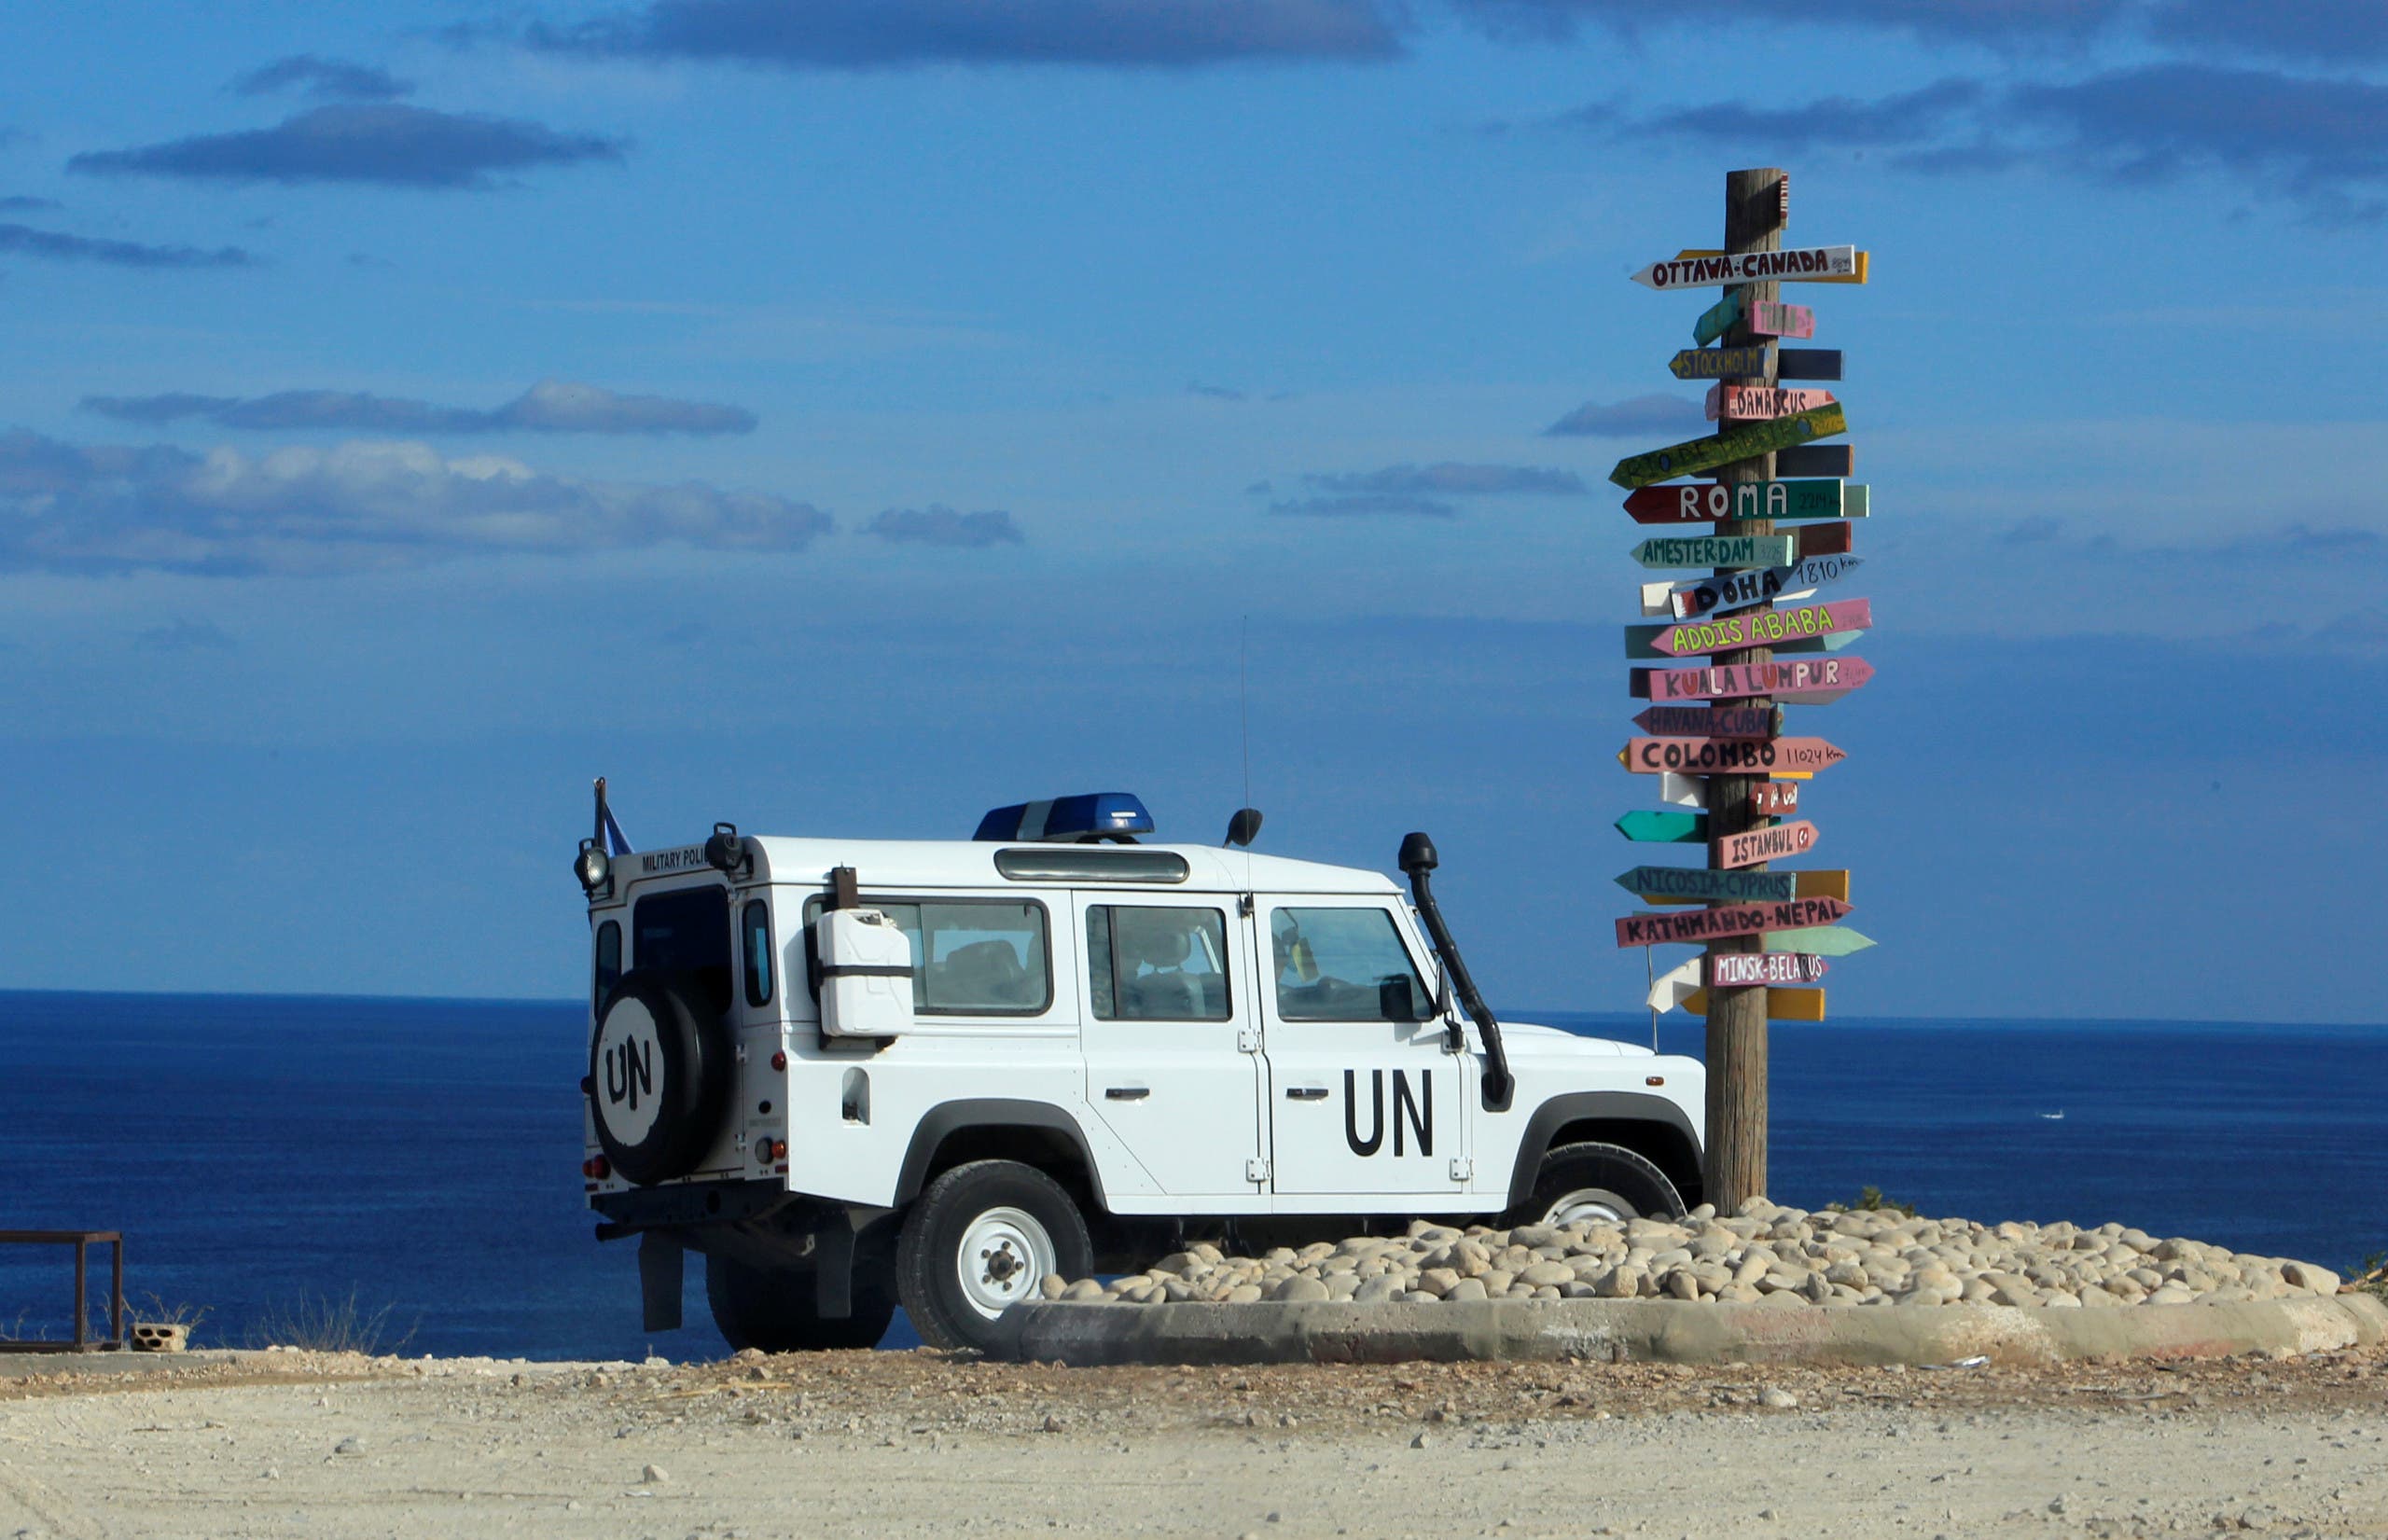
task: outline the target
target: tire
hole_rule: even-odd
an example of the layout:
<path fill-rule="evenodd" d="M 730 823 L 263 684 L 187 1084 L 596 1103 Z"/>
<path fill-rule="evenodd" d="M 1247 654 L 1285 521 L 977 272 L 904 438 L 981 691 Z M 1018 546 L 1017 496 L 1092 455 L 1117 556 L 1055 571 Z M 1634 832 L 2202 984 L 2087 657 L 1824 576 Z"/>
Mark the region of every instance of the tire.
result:
<path fill-rule="evenodd" d="M 722 1131 L 728 1111 L 732 1054 L 722 1008 L 704 981 L 692 975 L 635 969 L 625 975 L 608 996 L 590 1047 L 590 1100 L 599 1141 L 615 1171 L 630 1182 L 647 1186 L 691 1172 Z"/>
<path fill-rule="evenodd" d="M 1678 1219 L 1687 1208 L 1671 1180 L 1647 1158 L 1619 1145 L 1586 1141 L 1556 1147 L 1545 1154 L 1530 1195 L 1503 1217 L 1505 1225 L 1558 1224 L 1604 1219 L 1620 1221 L 1639 1217 Z"/>
<path fill-rule="evenodd" d="M 858 1263 L 854 1281 L 853 1313 L 845 1319 L 825 1318 L 816 1313 L 813 1273 L 763 1269 L 711 1254 L 706 1257 L 706 1294 L 715 1323 L 733 1350 L 755 1348 L 769 1353 L 868 1349 L 884 1337 L 896 1309 L 892 1281 L 883 1271 L 868 1275 Z"/>
<path fill-rule="evenodd" d="M 1069 1193 L 1045 1172 L 1018 1162 L 989 1158 L 955 1166 L 931 1182 L 902 1223 L 896 1252 L 897 1296 L 923 1341 L 936 1348 L 985 1350 L 994 1339 L 995 1318 L 1007 1304 L 1038 1297 L 1038 1285 L 1047 1272 L 1076 1280 L 1092 1272 L 1092 1248 L 1086 1222 Z"/>

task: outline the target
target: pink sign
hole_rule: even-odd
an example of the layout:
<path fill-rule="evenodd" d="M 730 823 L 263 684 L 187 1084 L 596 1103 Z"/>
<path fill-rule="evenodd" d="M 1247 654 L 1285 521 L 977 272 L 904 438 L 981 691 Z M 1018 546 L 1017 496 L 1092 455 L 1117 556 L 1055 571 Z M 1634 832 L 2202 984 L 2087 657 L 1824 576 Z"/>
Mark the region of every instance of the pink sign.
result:
<path fill-rule="evenodd" d="M 1746 326 L 1751 335 L 1801 340 L 1812 339 L 1814 334 L 1815 321 L 1813 310 L 1808 306 L 1770 301 L 1756 301 L 1747 307 Z"/>
<path fill-rule="evenodd" d="M 1826 703 L 1865 685 L 1875 673 L 1874 666 L 1862 658 L 1827 657 L 1677 670 L 1646 669 L 1631 671 L 1631 695 L 1659 702 L 1770 696 L 1788 703 Z"/>
<path fill-rule="evenodd" d="M 1776 816 L 1789 814 L 1798 809 L 1801 784 L 1795 781 L 1768 781 L 1756 784 L 1750 789 L 1750 803 L 1753 813 L 1762 816 Z"/>
<path fill-rule="evenodd" d="M 1770 420 L 1834 404 L 1835 397 L 1824 389 L 1725 385 L 1712 385 L 1704 401 L 1707 420 L 1714 422 L 1728 418 L 1742 421 Z"/>
<path fill-rule="evenodd" d="M 1716 841 L 1716 866 L 1723 869 L 1732 869 L 1802 854 L 1816 843 L 1820 833 L 1812 822 L 1798 821 L 1725 837 Z"/>
<path fill-rule="evenodd" d="M 1763 986 L 1793 986 L 1818 982 L 1829 969 L 1826 958 L 1812 954 L 1783 952 L 1772 953 L 1722 952 L 1708 955 L 1708 985 L 1713 988 L 1731 988 Z"/>
<path fill-rule="evenodd" d="M 1770 739 L 1632 738 L 1617 757 L 1633 773 L 1670 772 L 1687 775 L 1770 775 L 1789 771 L 1813 772 L 1832 766 L 1848 756 L 1841 748 L 1821 738 L 1793 737 Z"/>

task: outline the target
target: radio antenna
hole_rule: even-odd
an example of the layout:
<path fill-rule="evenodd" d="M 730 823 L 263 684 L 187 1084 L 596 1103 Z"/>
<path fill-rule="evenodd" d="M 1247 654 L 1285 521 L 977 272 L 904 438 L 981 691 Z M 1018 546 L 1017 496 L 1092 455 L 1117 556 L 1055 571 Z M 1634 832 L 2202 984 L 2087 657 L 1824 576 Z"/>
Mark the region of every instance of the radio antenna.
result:
<path fill-rule="evenodd" d="M 1242 738 L 1243 797 L 1242 806 L 1252 807 L 1248 697 L 1248 644 L 1249 617 L 1247 614 L 1242 617 L 1240 632 L 1239 663 L 1239 703 Z"/>

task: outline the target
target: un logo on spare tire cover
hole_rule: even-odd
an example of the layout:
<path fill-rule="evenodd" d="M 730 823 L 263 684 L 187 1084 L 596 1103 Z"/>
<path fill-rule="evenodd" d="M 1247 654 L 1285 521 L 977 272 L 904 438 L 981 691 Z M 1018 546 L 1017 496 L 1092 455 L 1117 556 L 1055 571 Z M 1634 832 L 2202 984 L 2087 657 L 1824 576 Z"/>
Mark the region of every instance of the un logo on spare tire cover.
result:
<path fill-rule="evenodd" d="M 598 1115 L 617 1140 L 630 1146 L 643 1144 L 653 1128 L 659 1104 L 656 1081 L 658 1034 L 653 1016 L 642 1002 L 626 998 L 606 1014 L 595 1045 L 599 1069 L 596 1086 Z"/>
<path fill-rule="evenodd" d="M 608 997 L 591 1047 L 587 1090 L 599 1142 L 622 1177 L 643 1186 L 687 1175 L 728 1129 L 732 1050 L 725 1017 L 728 992 L 723 982 L 703 973 L 635 969 L 624 976 Z"/>

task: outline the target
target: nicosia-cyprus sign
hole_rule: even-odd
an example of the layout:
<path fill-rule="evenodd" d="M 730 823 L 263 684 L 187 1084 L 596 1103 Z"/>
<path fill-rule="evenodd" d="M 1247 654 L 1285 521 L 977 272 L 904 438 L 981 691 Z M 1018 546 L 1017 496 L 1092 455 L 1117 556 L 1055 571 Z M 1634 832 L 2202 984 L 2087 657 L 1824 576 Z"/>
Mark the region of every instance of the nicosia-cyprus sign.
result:
<path fill-rule="evenodd" d="M 1770 281 L 1813 281 L 1855 277 L 1858 271 L 1857 254 L 1853 244 L 1784 249 L 1657 261 L 1631 274 L 1633 281 L 1658 290 Z"/>
<path fill-rule="evenodd" d="M 1802 854 L 1814 846 L 1820 834 L 1813 823 L 1802 820 L 1728 836 L 1717 841 L 1716 866 L 1724 869 L 1732 869 Z"/>
<path fill-rule="evenodd" d="M 1781 609 L 1745 610 L 1667 628 L 1652 640 L 1655 648 L 1672 656 L 1688 656 L 1869 629 L 1871 623 L 1869 600 L 1854 599 Z"/>
<path fill-rule="evenodd" d="M 1833 404 L 1763 422 L 1735 426 L 1721 433 L 1619 460 L 1610 474 L 1611 482 L 1631 489 L 1700 472 L 1849 431 L 1842 407 Z"/>
<path fill-rule="evenodd" d="M 1819 478 L 1814 479 L 1647 486 L 1626 495 L 1623 510 L 1640 523 L 1672 523 L 1764 519 L 1770 520 L 1854 519 L 1869 517 L 1869 487 Z"/>
<path fill-rule="evenodd" d="M 1620 762 L 1633 773 L 1656 774 L 1665 771 L 1693 775 L 1742 774 L 1762 776 L 1784 771 L 1816 771 L 1832 767 L 1847 757 L 1846 751 L 1822 738 L 1734 739 L 1674 738 L 1632 738 L 1619 754 Z"/>
<path fill-rule="evenodd" d="M 1631 915 L 1615 921 L 1619 948 L 1679 942 L 1698 943 L 1720 937 L 1790 929 L 1827 927 L 1853 910 L 1853 906 L 1837 899 L 1819 897 L 1665 913 Z"/>
<path fill-rule="evenodd" d="M 1874 667 L 1863 658 L 1830 658 L 1677 670 L 1632 670 L 1630 693 L 1634 698 L 1661 702 L 1767 696 L 1798 704 L 1801 696 L 1821 696 L 1830 700 L 1866 684 L 1874 675 Z"/>

